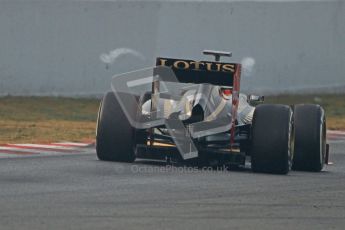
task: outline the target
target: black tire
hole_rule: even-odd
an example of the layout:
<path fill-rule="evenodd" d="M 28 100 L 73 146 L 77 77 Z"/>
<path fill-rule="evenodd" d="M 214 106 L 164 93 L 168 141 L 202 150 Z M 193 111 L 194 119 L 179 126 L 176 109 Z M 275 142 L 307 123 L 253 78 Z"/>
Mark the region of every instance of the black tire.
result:
<path fill-rule="evenodd" d="M 269 104 L 265 105 L 261 105 L 257 106 L 254 112 L 252 127 L 251 167 L 254 172 L 272 173 L 281 174 L 287 174 L 291 169 L 293 137 L 293 114 L 291 108 L 285 105 L 272 105 Z"/>
<path fill-rule="evenodd" d="M 134 142 L 135 130 L 130 124 L 113 92 L 109 92 L 105 94 L 100 105 L 99 113 L 97 121 L 96 140 L 96 148 L 97 156 L 99 160 L 108 161 L 131 162 L 135 161 Z"/>
<path fill-rule="evenodd" d="M 324 110 L 321 106 L 312 104 L 301 104 L 295 106 L 294 110 L 295 130 L 295 147 L 293 165 L 293 170 L 310 171 L 318 172 L 323 169 L 325 161 L 326 151 L 326 122 Z"/>

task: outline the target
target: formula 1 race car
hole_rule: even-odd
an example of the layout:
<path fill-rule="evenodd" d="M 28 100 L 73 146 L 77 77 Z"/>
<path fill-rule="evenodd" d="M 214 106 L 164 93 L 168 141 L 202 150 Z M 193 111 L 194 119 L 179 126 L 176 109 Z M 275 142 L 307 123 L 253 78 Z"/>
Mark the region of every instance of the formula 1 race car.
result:
<path fill-rule="evenodd" d="M 204 165 L 229 165 L 239 167 L 243 167 L 250 164 L 253 171 L 269 173 L 286 174 L 292 169 L 306 171 L 321 171 L 328 162 L 329 148 L 326 142 L 326 122 L 324 109 L 320 105 L 308 104 L 302 104 L 290 106 L 278 104 L 263 104 L 265 97 L 240 93 L 240 86 L 241 64 L 233 63 L 224 63 L 219 61 L 221 56 L 232 56 L 227 52 L 205 50 L 204 54 L 215 56 L 215 62 L 165 58 L 157 58 L 155 67 L 143 69 L 114 76 L 112 80 L 112 92 L 107 92 L 101 102 L 97 121 L 96 140 L 96 150 L 98 158 L 105 161 L 132 162 L 137 158 L 155 159 L 173 161 L 182 161 Z"/>

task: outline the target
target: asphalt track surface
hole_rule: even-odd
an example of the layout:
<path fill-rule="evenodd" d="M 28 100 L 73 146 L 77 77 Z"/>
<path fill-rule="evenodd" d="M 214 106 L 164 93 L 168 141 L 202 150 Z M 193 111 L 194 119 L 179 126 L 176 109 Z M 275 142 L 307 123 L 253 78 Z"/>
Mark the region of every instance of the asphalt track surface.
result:
<path fill-rule="evenodd" d="M 102 162 L 97 160 L 93 149 L 82 154 L 70 155 L 9 158 L 0 158 L 0 229 L 157 229 L 330 229 L 345 229 L 345 141 L 333 141 L 331 145 L 331 159 L 335 165 L 327 166 L 322 173 L 292 172 L 286 176 L 253 173 L 249 170 L 239 171 L 215 171 L 187 169 L 183 166 L 168 166 L 164 163 L 138 160 L 133 164 Z"/>

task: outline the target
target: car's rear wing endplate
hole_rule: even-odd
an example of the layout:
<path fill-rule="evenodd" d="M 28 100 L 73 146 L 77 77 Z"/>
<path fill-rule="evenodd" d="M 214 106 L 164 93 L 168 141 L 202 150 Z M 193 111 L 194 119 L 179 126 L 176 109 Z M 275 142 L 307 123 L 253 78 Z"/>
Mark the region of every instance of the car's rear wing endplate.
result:
<path fill-rule="evenodd" d="M 166 58 L 158 57 L 156 60 L 156 66 L 163 66 L 170 67 L 173 71 L 178 81 L 182 83 L 188 83 L 201 84 L 206 83 L 214 85 L 225 86 L 233 87 L 235 82 L 234 78 L 236 74 L 240 74 L 241 65 L 236 63 L 210 62 L 212 61 L 195 61 L 191 60 L 179 59 Z"/>

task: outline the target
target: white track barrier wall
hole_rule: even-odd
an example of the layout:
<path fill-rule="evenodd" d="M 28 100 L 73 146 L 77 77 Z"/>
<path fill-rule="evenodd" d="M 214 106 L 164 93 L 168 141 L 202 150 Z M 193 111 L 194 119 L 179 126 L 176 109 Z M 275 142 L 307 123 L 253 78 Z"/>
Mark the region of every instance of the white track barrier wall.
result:
<path fill-rule="evenodd" d="M 161 2 L 151 1 L 62 1 L 36 0 L 32 1 L 0 0 L 0 95 L 41 95 L 90 96 L 102 93 L 110 88 L 111 75 L 153 65 L 157 56 L 165 56 L 212 60 L 201 55 L 202 49 L 228 50 L 233 52 L 233 57 L 230 61 L 244 61 L 246 65 L 242 80 L 242 88 L 246 91 L 262 93 L 278 93 L 292 91 L 312 92 L 329 91 L 345 91 L 345 10 L 344 1 L 260 1 L 248 2 L 226 1 L 165 1 Z"/>

